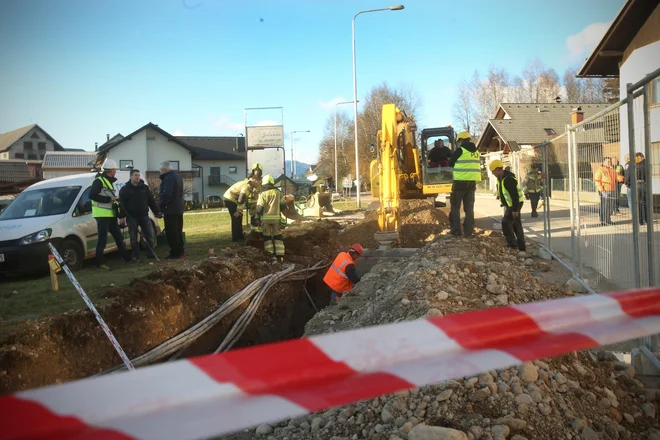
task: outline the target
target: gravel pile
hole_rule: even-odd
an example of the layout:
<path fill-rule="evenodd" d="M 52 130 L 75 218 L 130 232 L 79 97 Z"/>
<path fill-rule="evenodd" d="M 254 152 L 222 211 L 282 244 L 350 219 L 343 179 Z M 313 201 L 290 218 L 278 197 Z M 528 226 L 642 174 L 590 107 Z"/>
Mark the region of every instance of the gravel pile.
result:
<path fill-rule="evenodd" d="M 644 387 L 635 377 L 635 370 L 606 352 L 586 351 L 441 383 L 353 404 L 235 434 L 232 438 L 297 439 L 471 440 L 580 439 L 637 439 L 660 440 L 656 414 L 660 393 Z M 506 248 L 500 233 L 479 231 L 475 238 L 445 241 L 441 238 L 421 248 L 415 256 L 407 260 L 379 263 L 338 305 L 324 309 L 306 324 L 306 336 L 425 317 L 451 314 L 492 307 L 537 301 L 574 295 L 563 287 L 545 282 L 542 276 L 551 266 L 535 257 L 535 246 L 529 245 L 527 254 Z"/>

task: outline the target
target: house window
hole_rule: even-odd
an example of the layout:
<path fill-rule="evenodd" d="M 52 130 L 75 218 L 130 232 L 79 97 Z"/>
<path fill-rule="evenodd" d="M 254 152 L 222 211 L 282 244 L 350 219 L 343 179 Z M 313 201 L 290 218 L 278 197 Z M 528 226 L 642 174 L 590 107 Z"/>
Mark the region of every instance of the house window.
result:
<path fill-rule="evenodd" d="M 133 160 L 120 160 L 119 166 L 122 170 L 127 168 L 128 167 L 133 167 Z"/>
<path fill-rule="evenodd" d="M 556 135 L 556 133 L 554 129 L 552 128 L 544 128 L 545 131 L 547 135 Z"/>
<path fill-rule="evenodd" d="M 35 131 L 31 136 L 32 139 L 39 139 L 39 137 L 37 133 Z"/>
<path fill-rule="evenodd" d="M 24 149 L 27 150 L 32 150 L 33 148 L 33 143 L 31 142 L 26 142 L 28 141 L 24 142 Z"/>
<path fill-rule="evenodd" d="M 232 174 L 237 174 L 237 167 L 229 167 L 229 173 Z"/>
<path fill-rule="evenodd" d="M 41 151 L 45 151 L 46 149 L 46 143 L 44 142 L 39 142 L 38 145 L 38 149 Z"/>
<path fill-rule="evenodd" d="M 660 106 L 660 76 L 652 81 L 651 80 L 650 93 L 650 106 Z"/>
<path fill-rule="evenodd" d="M 24 153 L 15 153 L 14 156 L 15 159 L 24 159 Z"/>
<path fill-rule="evenodd" d="M 37 154 L 30 153 L 29 155 L 28 153 L 28 160 L 37 160 Z"/>
<path fill-rule="evenodd" d="M 173 170 L 178 171 L 180 170 L 179 163 L 179 161 L 169 161 L 171 165 Z"/>

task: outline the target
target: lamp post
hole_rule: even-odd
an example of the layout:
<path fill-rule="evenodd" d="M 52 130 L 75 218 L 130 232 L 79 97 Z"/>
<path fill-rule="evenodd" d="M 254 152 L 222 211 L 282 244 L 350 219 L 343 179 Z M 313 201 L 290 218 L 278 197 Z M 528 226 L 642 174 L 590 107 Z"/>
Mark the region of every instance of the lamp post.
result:
<path fill-rule="evenodd" d="M 357 96 L 356 67 L 355 30 L 355 21 L 358 16 L 365 13 L 384 11 L 389 11 L 387 10 L 395 11 L 404 9 L 404 5 L 396 5 L 392 7 L 361 11 L 354 15 L 352 22 L 352 43 L 353 65 L 353 81 L 354 101 L 353 99 L 354 107 L 354 119 L 355 117 L 354 126 L 355 155 L 356 173 L 357 195 L 357 206 L 360 207 L 360 187 L 359 164 L 358 133 Z"/>
<path fill-rule="evenodd" d="M 295 164 L 295 160 L 293 150 L 294 141 L 293 134 L 298 133 L 307 133 L 311 132 L 308 130 L 304 130 L 306 131 L 291 131 L 290 133 L 291 145 L 291 161 L 292 179 L 294 179 L 296 170 Z"/>
<path fill-rule="evenodd" d="M 337 126 L 336 111 L 337 105 L 340 105 L 353 103 L 353 101 L 346 101 L 342 102 L 335 103 L 334 110 L 334 151 L 335 173 L 335 192 L 338 192 L 338 176 L 337 153 Z"/>

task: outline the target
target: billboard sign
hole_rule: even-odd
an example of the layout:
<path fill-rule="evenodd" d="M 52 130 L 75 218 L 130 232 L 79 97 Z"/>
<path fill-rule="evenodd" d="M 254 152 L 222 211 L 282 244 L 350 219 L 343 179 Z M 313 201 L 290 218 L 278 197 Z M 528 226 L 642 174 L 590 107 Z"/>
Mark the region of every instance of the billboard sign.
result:
<path fill-rule="evenodd" d="M 284 135 L 283 126 L 280 125 L 276 126 L 255 126 L 246 128 L 247 134 L 247 148 L 260 148 L 279 147 L 284 146 Z"/>

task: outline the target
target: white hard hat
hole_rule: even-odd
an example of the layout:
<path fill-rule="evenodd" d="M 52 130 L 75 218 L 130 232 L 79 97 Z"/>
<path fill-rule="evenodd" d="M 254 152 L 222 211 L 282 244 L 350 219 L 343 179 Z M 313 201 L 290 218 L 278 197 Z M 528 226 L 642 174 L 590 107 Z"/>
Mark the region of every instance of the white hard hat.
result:
<path fill-rule="evenodd" d="M 103 164 L 102 167 L 103 170 L 116 170 L 118 169 L 117 162 L 114 160 L 110 159 L 106 159 Z"/>

